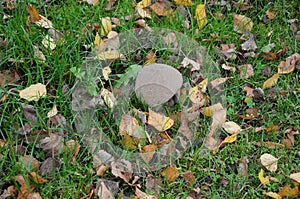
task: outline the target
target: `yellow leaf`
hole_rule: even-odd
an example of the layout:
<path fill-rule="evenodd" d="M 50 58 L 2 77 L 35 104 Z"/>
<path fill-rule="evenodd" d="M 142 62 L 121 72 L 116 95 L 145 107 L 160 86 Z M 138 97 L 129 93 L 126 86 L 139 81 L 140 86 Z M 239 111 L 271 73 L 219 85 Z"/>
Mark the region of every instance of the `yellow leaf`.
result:
<path fill-rule="evenodd" d="M 264 82 L 263 87 L 263 89 L 270 88 L 274 86 L 277 82 L 279 78 L 279 77 L 280 76 L 278 72 L 277 74 L 275 74 L 270 78 Z"/>
<path fill-rule="evenodd" d="M 20 98 L 22 98 L 29 101 L 37 101 L 41 98 L 40 97 L 46 96 L 46 86 L 40 83 L 32 85 L 31 86 L 27 88 L 20 91 L 19 92 Z"/>
<path fill-rule="evenodd" d="M 221 145 L 228 143 L 232 143 L 236 141 L 237 137 L 237 135 L 240 133 L 236 133 L 232 135 L 227 137 L 222 141 Z"/>
<path fill-rule="evenodd" d="M 115 104 L 116 100 L 113 94 L 108 90 L 104 88 L 102 88 L 101 92 L 100 96 L 101 95 L 104 100 L 106 104 L 109 108 L 113 108 L 114 104 Z"/>
<path fill-rule="evenodd" d="M 199 4 L 198 6 L 197 4 L 196 13 L 196 17 L 199 29 L 200 29 L 205 26 L 208 22 L 207 17 L 206 19 L 205 5 L 203 4 Z"/>
<path fill-rule="evenodd" d="M 259 173 L 259 179 L 261 183 L 261 184 L 266 185 L 269 183 L 269 176 L 264 177 L 264 172 L 262 168 Z"/>
<path fill-rule="evenodd" d="M 105 36 L 106 35 L 111 31 L 112 31 L 112 26 L 111 19 L 108 17 L 104 17 L 106 18 L 100 18 L 101 20 L 101 36 Z"/>
<path fill-rule="evenodd" d="M 141 18 L 147 18 L 151 19 L 152 18 L 150 14 L 145 10 L 141 8 L 137 7 L 136 10 L 137 10 L 139 15 L 140 15 Z"/>
<path fill-rule="evenodd" d="M 56 115 L 57 115 L 58 112 L 57 107 L 55 104 L 52 109 L 47 113 L 47 117 L 50 118 Z"/>
<path fill-rule="evenodd" d="M 101 60 L 117 59 L 122 57 L 123 55 L 118 52 L 120 51 L 116 50 L 110 50 L 106 51 L 98 53 L 98 54 L 97 58 Z"/>
<path fill-rule="evenodd" d="M 97 31 L 95 38 L 94 43 L 94 45 L 98 46 L 99 44 L 100 46 L 101 41 L 101 37 L 99 35 Z"/>
<path fill-rule="evenodd" d="M 151 5 L 151 0 L 143 0 L 139 2 L 136 6 L 138 8 L 145 8 Z"/>
<path fill-rule="evenodd" d="M 212 105 L 208 107 L 206 107 L 202 109 L 202 113 L 206 116 L 211 117 L 213 116 L 214 112 L 216 112 L 220 110 L 224 109 L 222 105 L 219 103 Z"/>
<path fill-rule="evenodd" d="M 104 68 L 103 69 L 102 73 L 105 80 L 108 80 L 109 78 L 109 74 L 112 72 L 109 66 L 108 66 Z"/>
<path fill-rule="evenodd" d="M 149 113 L 148 124 L 152 126 L 157 129 L 157 130 L 161 132 L 166 130 L 170 128 L 174 125 L 174 120 L 161 114 L 157 113 L 153 111 L 149 108 Z"/>
<path fill-rule="evenodd" d="M 282 198 L 279 194 L 272 192 L 263 192 L 263 194 L 275 199 L 281 199 Z"/>
<path fill-rule="evenodd" d="M 243 15 L 235 14 L 231 15 L 233 16 L 234 24 L 234 30 L 240 33 L 244 33 L 246 30 L 250 32 L 254 24 L 251 19 Z"/>
<path fill-rule="evenodd" d="M 191 6 L 195 4 L 190 0 L 175 0 L 175 3 L 178 5 L 187 6 Z"/>

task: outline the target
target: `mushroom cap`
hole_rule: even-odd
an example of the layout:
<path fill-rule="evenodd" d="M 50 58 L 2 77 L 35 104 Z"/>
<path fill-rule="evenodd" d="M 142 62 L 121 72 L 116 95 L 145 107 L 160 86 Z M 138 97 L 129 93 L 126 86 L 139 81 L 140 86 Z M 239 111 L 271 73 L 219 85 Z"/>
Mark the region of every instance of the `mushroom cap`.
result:
<path fill-rule="evenodd" d="M 136 79 L 135 84 L 135 90 L 137 97 L 139 97 L 149 105 L 154 106 L 162 104 L 166 102 L 172 98 L 178 92 L 181 87 L 183 83 L 183 79 L 180 72 L 174 68 L 168 65 L 154 63 L 156 64 L 147 65 L 142 68 L 139 72 Z"/>

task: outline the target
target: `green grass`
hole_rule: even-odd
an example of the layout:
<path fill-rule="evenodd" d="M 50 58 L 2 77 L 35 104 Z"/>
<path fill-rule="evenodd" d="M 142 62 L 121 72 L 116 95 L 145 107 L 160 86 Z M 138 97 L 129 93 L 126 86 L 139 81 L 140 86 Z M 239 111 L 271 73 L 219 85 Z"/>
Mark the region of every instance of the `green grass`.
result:
<path fill-rule="evenodd" d="M 161 170 L 151 172 L 152 175 L 162 179 L 163 183 L 157 198 L 187 197 L 193 189 L 199 187 L 201 198 L 268 198 L 261 193 L 270 191 L 277 192 L 286 184 L 292 184 L 292 180 L 288 178 L 289 174 L 299 172 L 299 135 L 295 137 L 295 144 L 291 150 L 283 149 L 271 149 L 252 145 L 253 141 L 270 141 L 279 143 L 281 139 L 287 138 L 283 131 L 292 127 L 300 131 L 300 100 L 299 96 L 300 78 L 299 73 L 294 72 L 286 75 L 282 75 L 274 88 L 278 96 L 275 100 L 269 97 L 264 101 L 247 104 L 243 102 L 246 94 L 243 89 L 245 84 L 249 84 L 253 88 L 262 87 L 263 83 L 268 77 L 261 75 L 261 70 L 267 66 L 271 68 L 272 74 L 276 74 L 278 64 L 287 57 L 299 51 L 299 43 L 290 29 L 288 19 L 299 18 L 299 1 L 282 1 L 278 0 L 271 4 L 266 1 L 253 1 L 253 8 L 242 12 L 231 3 L 224 7 L 218 6 L 207 6 L 206 10 L 208 20 L 208 24 L 196 34 L 197 23 L 194 18 L 196 6 L 187 7 L 188 13 L 192 21 L 190 29 L 185 29 L 182 24 L 184 19 L 177 11 L 173 17 L 156 17 L 146 20 L 150 27 L 166 28 L 183 33 L 206 47 L 208 52 L 212 59 L 217 61 L 221 58 L 216 52 L 216 47 L 220 48 L 220 44 L 229 44 L 234 43 L 239 52 L 239 47 L 244 41 L 240 40 L 241 34 L 233 32 L 233 21 L 230 14 L 242 14 L 251 18 L 254 23 L 252 31 L 257 46 L 262 47 L 270 43 L 274 43 L 275 47 L 271 52 L 276 52 L 286 45 L 288 49 L 287 54 L 275 61 L 267 61 L 260 56 L 226 62 L 231 66 L 235 67 L 244 64 L 252 64 L 255 76 L 245 80 L 240 78 L 239 72 L 226 72 L 221 69 L 223 75 L 233 77 L 225 83 L 225 88 L 227 107 L 227 120 L 236 122 L 244 129 L 238 137 L 237 141 L 222 148 L 216 154 L 210 153 L 203 154 L 201 146 L 196 146 L 185 153 L 182 158 L 174 162 L 174 166 L 179 168 L 180 177 L 175 182 L 169 183 L 160 174 Z M 28 1 L 37 8 L 40 14 L 51 20 L 56 28 L 64 35 L 64 42 L 57 45 L 56 49 L 52 52 L 42 46 L 41 41 L 48 31 L 31 23 L 30 30 L 26 27 L 27 13 L 25 3 L 20 3 L 12 10 L 5 9 L 0 11 L 1 20 L 4 14 L 11 17 L 0 22 L 0 37 L 7 40 L 7 45 L 0 47 L 0 71 L 5 69 L 18 71 L 22 80 L 16 85 L 7 85 L 0 88 L 0 98 L 4 92 L 9 96 L 4 102 L 0 102 L 0 138 L 5 140 L 6 145 L 0 149 L 0 176 L 0 194 L 10 185 L 20 186 L 13 177 L 21 174 L 25 176 L 29 169 L 20 163 L 19 159 L 22 153 L 16 148 L 23 146 L 25 154 L 32 155 L 42 163 L 47 157 L 46 152 L 36 147 L 37 142 L 26 143 L 26 136 L 19 135 L 15 132 L 27 122 L 22 109 L 22 104 L 30 104 L 34 106 L 37 112 L 38 125 L 33 130 L 49 130 L 47 113 L 56 104 L 60 113 L 65 117 L 71 128 L 65 129 L 65 141 L 75 139 L 81 144 L 81 148 L 74 164 L 70 163 L 72 156 L 64 151 L 55 158 L 61 163 L 60 169 L 45 177 L 50 181 L 42 185 L 35 184 L 31 179 L 30 183 L 35 186 L 35 191 L 40 193 L 43 198 L 79 198 L 88 194 L 88 189 L 91 184 L 95 187 L 99 177 L 95 176 L 92 165 L 93 159 L 81 141 L 81 136 L 74 130 L 74 119 L 71 108 L 71 93 L 76 77 L 69 69 L 74 68 L 80 68 L 86 54 L 82 49 L 82 45 L 90 45 L 94 42 L 95 33 L 91 31 L 84 35 L 83 28 L 88 28 L 88 24 L 100 23 L 99 17 L 116 17 L 120 19 L 120 25 L 114 30 L 120 33 L 135 27 L 133 18 L 127 21 L 123 18 L 135 12 L 130 1 L 118 1 L 112 11 L 105 11 L 105 0 L 100 1 L 99 5 L 94 7 L 85 3 L 81 4 L 71 0 L 60 3 L 54 0 L 47 3 L 39 1 Z M 265 186 L 261 186 L 258 177 L 259 169 L 264 168 L 260 163 L 259 158 L 264 153 L 269 153 L 280 159 L 276 173 L 265 171 L 267 175 L 278 178 L 279 182 L 272 182 Z M 48 96 L 36 102 L 28 102 L 20 99 L 17 91 L 36 83 L 44 83 L 47 87 Z M 117 135 L 118 127 L 113 120 L 111 113 L 104 109 L 99 111 L 99 124 L 105 126 L 105 132 Z M 122 180 L 113 176 L 109 169 L 102 178 L 120 182 L 120 188 L 127 195 L 134 196 L 134 189 Z M 239 118 L 236 114 L 243 114 L 249 106 L 259 108 L 258 121 L 250 121 Z M 248 156 L 248 174 L 244 177 L 240 176 L 237 171 L 239 163 L 244 156 Z M 265 13 L 270 8 L 279 9 L 279 14 L 268 24 L 264 24 L 262 20 Z M 201 128 L 196 133 L 197 138 L 202 139 L 208 131 L 210 119 L 205 118 Z M 46 57 L 45 63 L 37 62 L 34 56 L 33 45 L 37 45 Z M 195 175 L 195 185 L 190 185 L 184 181 L 183 176 L 190 169 Z M 253 131 L 257 127 L 269 127 L 274 124 L 278 124 L 280 128 L 279 132 Z M 120 64 L 114 63 L 111 67 L 113 72 L 112 81 L 116 78 L 114 74 L 122 74 L 125 70 Z M 226 18 L 220 20 L 216 19 L 213 14 L 218 11 L 222 12 Z M 146 192 L 145 183 L 146 179 L 142 178 L 137 182 L 142 184 L 142 190 Z M 132 105 L 141 109 L 146 107 L 137 107 L 143 103 L 133 100 Z M 289 97 L 279 95 L 284 89 Z M 67 84 L 70 90 L 64 94 L 64 88 Z M 167 57 L 169 52 L 162 53 L 162 58 Z M 264 89 L 266 96 L 271 89 Z M 211 34 L 216 34 L 218 38 L 213 38 Z M 270 37 L 265 35 L 273 31 Z M 201 41 L 204 39 L 212 39 L 209 41 Z M 257 48 L 256 55 L 261 50 Z M 226 138 L 225 132 L 221 137 Z M 11 63 L 10 59 L 17 60 Z M 119 140 L 113 140 L 116 144 Z"/>

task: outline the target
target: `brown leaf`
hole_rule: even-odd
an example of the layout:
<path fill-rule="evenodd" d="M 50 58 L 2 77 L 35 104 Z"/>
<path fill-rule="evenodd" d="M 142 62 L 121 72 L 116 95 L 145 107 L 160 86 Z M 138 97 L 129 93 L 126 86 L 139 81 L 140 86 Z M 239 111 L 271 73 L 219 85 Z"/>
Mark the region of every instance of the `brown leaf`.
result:
<path fill-rule="evenodd" d="M 31 20 L 31 21 L 35 23 L 36 22 L 40 20 L 41 18 L 37 10 L 34 6 L 28 5 L 27 4 L 26 8 L 29 14 L 30 14 Z"/>
<path fill-rule="evenodd" d="M 69 140 L 66 144 L 65 151 L 66 149 L 67 153 L 73 153 L 72 160 L 71 159 L 71 164 L 74 164 L 76 158 L 80 150 L 80 146 L 78 142 L 74 140 Z"/>
<path fill-rule="evenodd" d="M 27 178 L 25 182 L 25 180 L 23 176 L 21 175 L 17 175 L 19 176 L 15 176 L 16 181 L 21 185 L 19 190 L 17 199 L 23 199 L 27 198 L 30 193 L 33 192 L 34 188 L 33 186 L 30 186 L 29 181 L 27 184 L 26 181 L 28 181 L 28 180 Z M 29 185 L 30 187 L 27 186 Z"/>
<path fill-rule="evenodd" d="M 145 153 L 155 151 L 157 149 L 157 145 L 153 144 L 148 144 L 150 145 L 147 145 L 142 148 L 142 152 Z"/>
<path fill-rule="evenodd" d="M 108 12 L 109 11 L 113 10 L 113 7 L 116 1 L 117 0 L 107 0 L 105 4 L 105 8 Z"/>
<path fill-rule="evenodd" d="M 44 184 L 50 181 L 48 181 L 48 180 L 43 178 L 40 176 L 35 172 L 29 172 L 30 175 L 33 179 L 35 183 L 40 184 Z"/>
<path fill-rule="evenodd" d="M 169 167 L 167 168 L 161 172 L 162 176 L 164 176 L 169 182 L 173 182 L 179 177 L 179 173 L 177 168 Z"/>
<path fill-rule="evenodd" d="M 272 77 L 265 81 L 263 85 L 263 89 L 270 88 L 274 86 L 277 82 L 278 80 L 280 75 L 278 74 L 280 73 L 276 73 L 276 74 L 272 76 Z"/>
<path fill-rule="evenodd" d="M 131 150 L 137 149 L 138 148 L 139 140 L 137 138 L 129 136 L 126 132 L 123 132 L 124 134 L 121 141 L 120 142 L 124 149 Z"/>
<path fill-rule="evenodd" d="M 64 148 L 64 138 L 62 136 L 51 133 L 50 136 L 45 138 L 40 141 L 40 145 L 48 154 L 52 154 L 53 156 L 57 154 L 63 150 Z"/>
<path fill-rule="evenodd" d="M 50 157 L 46 159 L 42 164 L 40 168 L 41 175 L 43 176 L 48 175 L 54 172 L 54 171 L 59 169 L 60 167 L 60 162 L 51 157 Z"/>
<path fill-rule="evenodd" d="M 139 187 L 135 187 L 135 193 L 138 198 L 139 199 L 157 199 L 157 197 L 153 195 L 147 194 L 143 192 L 139 189 L 137 188 Z"/>
<path fill-rule="evenodd" d="M 219 78 L 212 80 L 209 84 L 211 87 L 211 89 L 215 89 L 219 91 L 222 90 L 223 90 L 224 85 L 223 84 L 231 77 L 227 77 L 225 78 Z"/>
<path fill-rule="evenodd" d="M 271 155 L 271 154 L 266 153 L 264 154 L 260 157 L 261 163 L 262 165 L 266 167 L 266 169 L 272 172 L 276 171 L 277 169 L 277 165 L 278 159 Z"/>
<path fill-rule="evenodd" d="M 4 87 L 5 86 L 9 84 L 13 84 L 18 82 L 20 79 L 20 77 L 18 73 L 14 71 L 15 72 L 12 72 L 8 70 L 3 70 L 1 71 L 0 72 L 0 86 Z"/>
<path fill-rule="evenodd" d="M 96 185 L 95 194 L 99 199 L 112 199 L 116 198 L 117 193 L 119 190 L 119 182 L 116 182 L 108 180 L 103 179 L 99 179 Z"/>
<path fill-rule="evenodd" d="M 300 64 L 300 54 L 296 53 L 292 55 L 287 58 L 285 62 L 283 60 L 278 66 L 278 73 L 281 74 L 285 74 L 293 72 L 295 68 L 295 66 Z"/>
<path fill-rule="evenodd" d="M 161 16 L 168 16 L 172 14 L 173 12 L 173 11 L 170 6 L 166 4 L 166 1 L 158 1 L 156 2 L 149 7 L 154 11 L 156 15 Z"/>
<path fill-rule="evenodd" d="M 27 199 L 42 199 L 42 198 L 40 194 L 41 193 L 36 192 L 34 193 L 30 193 L 27 197 Z"/>
<path fill-rule="evenodd" d="M 184 180 L 188 182 L 190 184 L 188 185 L 193 185 L 195 182 L 195 177 L 192 171 L 188 170 L 190 171 L 186 171 L 184 175 Z"/>
<path fill-rule="evenodd" d="M 269 8 L 266 12 L 266 17 L 267 15 L 268 19 L 272 19 L 271 20 L 275 18 L 277 15 L 279 11 L 279 10 L 271 8 Z"/>
<path fill-rule="evenodd" d="M 123 135 L 127 134 L 130 136 L 132 136 L 139 139 L 143 138 L 147 138 L 147 137 L 143 129 L 139 124 L 136 118 L 132 116 L 129 114 L 123 114 L 120 122 L 119 129 L 119 135 Z"/>
<path fill-rule="evenodd" d="M 251 30 L 254 24 L 251 19 L 243 15 L 235 14 L 231 15 L 233 16 L 234 24 L 234 30 L 240 33 L 245 33 L 243 32 L 247 31 L 251 32 Z"/>
<path fill-rule="evenodd" d="M 132 177 L 133 172 L 131 163 L 128 161 L 124 159 L 119 159 L 121 160 L 116 161 L 111 164 L 111 171 L 114 176 L 119 177 L 124 180 L 124 181 L 129 182 L 129 181 Z"/>
<path fill-rule="evenodd" d="M 264 147 L 272 149 L 277 148 L 284 148 L 284 145 L 279 143 L 271 142 L 268 141 L 264 142 L 258 142 L 254 141 L 251 143 L 257 146 L 264 146 Z"/>
<path fill-rule="evenodd" d="M 261 54 L 264 59 L 269 61 L 273 60 L 277 60 L 278 59 L 276 54 L 271 52 L 262 52 Z"/>
<path fill-rule="evenodd" d="M 166 130 L 170 128 L 174 125 L 174 121 L 170 118 L 163 115 L 159 113 L 157 113 L 153 111 L 149 108 L 149 113 L 148 124 L 152 126 L 156 129 L 161 132 Z"/>
<path fill-rule="evenodd" d="M 96 175 L 100 177 L 104 175 L 105 173 L 109 168 L 109 167 L 104 165 L 100 165 L 97 169 L 96 167 Z"/>
<path fill-rule="evenodd" d="M 252 76 L 254 76 L 253 68 L 251 64 L 246 64 L 244 65 L 238 66 L 238 68 L 240 71 L 240 77 L 243 78 L 247 79 Z"/>
<path fill-rule="evenodd" d="M 30 171 L 38 171 L 40 166 L 40 162 L 36 159 L 30 155 L 23 155 L 25 156 L 21 156 L 20 159 L 20 160 L 25 167 L 29 168 Z"/>
<path fill-rule="evenodd" d="M 239 163 L 238 170 L 240 175 L 244 177 L 247 176 L 248 172 L 248 165 L 249 161 L 247 157 L 248 156 L 245 156 L 241 159 L 243 160 Z"/>
<path fill-rule="evenodd" d="M 281 196 L 294 197 L 296 197 L 300 195 L 299 189 L 298 191 L 298 186 L 296 186 L 293 188 L 289 187 L 291 186 L 287 184 L 288 185 L 286 185 L 277 193 Z"/>
<path fill-rule="evenodd" d="M 148 191 L 149 190 L 150 192 L 157 193 L 161 187 L 162 183 L 161 179 L 160 178 L 156 178 L 150 175 L 148 175 L 146 179 L 146 183 L 145 185 Z"/>

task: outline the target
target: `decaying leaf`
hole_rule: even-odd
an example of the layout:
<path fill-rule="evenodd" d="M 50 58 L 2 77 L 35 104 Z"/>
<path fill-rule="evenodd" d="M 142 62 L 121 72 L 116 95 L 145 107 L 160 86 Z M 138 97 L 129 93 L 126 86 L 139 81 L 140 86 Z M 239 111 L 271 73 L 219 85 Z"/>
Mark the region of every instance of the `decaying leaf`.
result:
<path fill-rule="evenodd" d="M 73 140 L 69 140 L 70 141 L 66 142 L 66 146 L 65 149 L 67 152 L 68 153 L 72 153 L 73 155 L 71 160 L 71 164 L 73 164 L 74 163 L 77 156 L 80 150 L 80 145 L 77 141 Z"/>
<path fill-rule="evenodd" d="M 136 196 L 140 199 L 157 199 L 157 197 L 153 195 L 148 194 L 143 192 L 137 187 L 136 186 L 135 192 Z"/>
<path fill-rule="evenodd" d="M 296 53 L 292 55 L 287 58 L 286 57 L 286 61 L 282 61 L 278 66 L 278 74 L 285 74 L 293 72 L 295 68 L 295 66 L 300 64 L 300 54 Z"/>
<path fill-rule="evenodd" d="M 172 14 L 173 12 L 173 11 L 170 6 L 171 5 L 168 5 L 166 1 L 158 1 L 156 2 L 149 7 L 154 11 L 156 15 L 161 16 L 168 16 Z"/>
<path fill-rule="evenodd" d="M 254 141 L 251 143 L 257 146 L 263 146 L 271 149 L 278 148 L 284 148 L 284 145 L 279 143 L 271 142 L 265 141 L 267 142 L 258 142 Z"/>
<path fill-rule="evenodd" d="M 32 85 L 31 86 L 27 88 L 20 91 L 19 92 L 20 98 L 22 98 L 29 101 L 37 101 L 41 98 L 40 97 L 46 96 L 46 86 L 40 83 Z"/>
<path fill-rule="evenodd" d="M 179 173 L 177 168 L 169 167 L 167 168 L 161 172 L 162 176 L 164 176 L 169 182 L 173 182 L 179 177 Z"/>
<path fill-rule="evenodd" d="M 205 5 L 203 4 L 199 4 L 198 6 L 197 4 L 196 11 L 196 17 L 199 30 L 200 29 L 202 29 L 208 22 L 207 17 L 206 19 Z"/>
<path fill-rule="evenodd" d="M 188 185 L 193 185 L 195 182 L 195 177 L 192 171 L 188 170 L 190 171 L 185 172 L 184 176 L 184 180 L 188 182 L 190 184 Z"/>
<path fill-rule="evenodd" d="M 264 59 L 269 61 L 276 60 L 278 59 L 277 55 L 275 53 L 271 52 L 262 52 L 261 54 Z"/>
<path fill-rule="evenodd" d="M 20 162 L 31 171 L 38 171 L 38 170 L 40 166 L 40 162 L 36 159 L 30 155 L 25 155 L 21 157 L 20 158 Z"/>
<path fill-rule="evenodd" d="M 103 89 L 102 87 L 101 92 L 100 94 L 106 104 L 109 108 L 113 108 L 116 101 L 116 100 L 113 94 L 108 90 L 104 88 Z"/>
<path fill-rule="evenodd" d="M 300 193 L 298 189 L 298 186 L 296 186 L 293 188 L 291 188 L 289 184 L 285 185 L 278 193 L 279 195 L 283 197 L 283 196 L 292 197 L 296 197 L 300 195 Z"/>
<path fill-rule="evenodd" d="M 272 172 L 276 171 L 277 169 L 277 167 L 278 159 L 271 155 L 271 154 L 266 153 L 264 154 L 260 157 L 261 163 L 264 167 L 265 166 L 266 169 Z"/>
<path fill-rule="evenodd" d="M 47 34 L 42 41 L 42 45 L 47 49 L 49 48 L 52 52 L 56 47 L 55 40 Z"/>
<path fill-rule="evenodd" d="M 136 118 L 132 116 L 129 114 L 123 114 L 121 120 L 119 127 L 119 134 L 122 135 L 129 134 L 127 135 L 132 136 L 140 139 L 143 138 L 147 138 L 147 137 L 141 126 L 139 124 Z"/>
<path fill-rule="evenodd" d="M 296 173 L 290 174 L 290 178 L 299 183 L 300 183 L 300 172 Z"/>
<path fill-rule="evenodd" d="M 49 118 L 53 117 L 58 114 L 57 106 L 55 104 L 52 109 L 47 113 L 47 117 Z"/>
<path fill-rule="evenodd" d="M 30 175 L 33 179 L 35 183 L 40 184 L 44 184 L 50 181 L 46 179 L 45 179 L 40 176 L 35 172 L 29 172 Z"/>
<path fill-rule="evenodd" d="M 45 138 L 40 141 L 40 145 L 43 149 L 44 150 L 49 154 L 55 155 L 64 149 L 64 142 L 63 144 L 64 138 L 61 136 L 57 135 L 53 133 L 51 133 L 50 136 Z"/>
<path fill-rule="evenodd" d="M 17 175 L 19 176 L 15 176 L 16 181 L 21 185 L 19 190 L 18 192 L 18 196 L 17 198 L 19 199 L 28 198 L 29 194 L 33 192 L 34 188 L 32 185 L 31 187 L 28 181 L 27 183 L 22 175 Z M 28 180 L 27 178 L 26 180 Z"/>
<path fill-rule="evenodd" d="M 104 68 L 103 69 L 102 73 L 105 80 L 109 80 L 109 76 L 112 71 L 111 70 L 109 66 L 108 66 Z"/>
<path fill-rule="evenodd" d="M 5 85 L 10 84 L 17 83 L 20 79 L 20 77 L 18 73 L 16 72 L 12 72 L 8 70 L 3 70 L 1 71 L 0 72 L 0 86 L 4 87 Z"/>
<path fill-rule="evenodd" d="M 157 113 L 153 111 L 149 108 L 149 113 L 148 124 L 152 126 L 156 129 L 161 132 L 166 130 L 170 128 L 174 125 L 174 121 L 169 117 L 167 117 L 159 113 Z"/>
<path fill-rule="evenodd" d="M 187 6 L 191 6 L 195 4 L 191 1 L 193 0 L 174 0 L 177 5 Z"/>
<path fill-rule="evenodd" d="M 249 161 L 247 157 L 248 156 L 244 156 L 239 164 L 238 169 L 239 174 L 242 176 L 247 176 L 248 172 L 248 165 Z"/>
<path fill-rule="evenodd" d="M 128 161 L 124 159 L 119 159 L 121 160 L 114 161 L 111 165 L 111 170 L 112 174 L 116 176 L 116 177 L 120 177 L 122 179 L 127 182 L 129 182 L 129 181 L 132 177 L 133 172 L 131 163 Z"/>
<path fill-rule="evenodd" d="M 272 192 L 263 192 L 263 194 L 268 196 L 274 199 L 282 199 L 282 198 L 279 194 Z"/>
<path fill-rule="evenodd" d="M 215 114 L 214 113 L 220 110 L 223 110 L 224 109 L 221 103 L 217 103 L 217 104 L 212 105 L 208 107 L 206 107 L 202 109 L 201 108 L 201 112 L 206 116 L 211 117 Z"/>
<path fill-rule="evenodd" d="M 263 87 L 263 89 L 270 88 L 274 86 L 277 82 L 279 78 L 280 74 L 279 76 L 279 73 L 274 74 L 271 78 L 270 78 L 264 82 Z"/>
<path fill-rule="evenodd" d="M 110 50 L 110 49 L 107 51 L 101 52 L 97 54 L 97 58 L 100 60 L 112 60 L 124 57 L 124 55 L 123 55 L 117 50 Z"/>
<path fill-rule="evenodd" d="M 229 121 L 230 122 L 225 122 L 222 127 L 224 128 L 227 133 L 231 134 L 235 134 L 240 132 L 241 131 L 241 127 L 237 124 L 235 122 Z"/>
<path fill-rule="evenodd" d="M 245 33 L 243 32 L 247 31 L 251 32 L 251 30 L 254 24 L 251 19 L 243 15 L 235 14 L 231 15 L 233 16 L 234 24 L 234 30 L 240 33 Z"/>
<path fill-rule="evenodd" d="M 261 184 L 266 185 L 269 183 L 269 176 L 264 177 L 264 171 L 262 168 L 259 173 L 259 176 L 258 176 L 261 183 Z"/>
<path fill-rule="evenodd" d="M 219 78 L 212 80 L 209 84 L 213 90 L 214 89 L 215 89 L 219 91 L 222 90 L 223 83 L 224 83 L 231 77 L 228 77 L 224 78 Z"/>
<path fill-rule="evenodd" d="M 275 18 L 279 11 L 279 10 L 271 8 L 269 8 L 266 12 L 266 17 L 267 15 L 268 19 L 272 19 L 271 20 Z"/>
<path fill-rule="evenodd" d="M 46 159 L 42 164 L 40 168 L 41 175 L 44 176 L 48 174 L 50 174 L 56 170 L 58 170 L 60 167 L 60 162 L 55 159 L 51 157 L 50 157 Z"/>
<path fill-rule="evenodd" d="M 138 7 L 134 8 L 136 9 L 138 13 L 141 18 L 147 18 L 151 19 L 152 18 L 150 13 L 146 10 Z"/>
<path fill-rule="evenodd" d="M 148 191 L 149 190 L 150 192 L 157 193 L 161 187 L 162 183 L 161 179 L 159 178 L 154 178 L 153 176 L 149 175 L 148 177 L 147 175 L 146 181 L 146 185 L 145 185 Z"/>
<path fill-rule="evenodd" d="M 197 62 L 188 58 L 189 57 L 185 57 L 181 63 L 183 67 L 186 67 L 190 65 L 191 67 L 191 71 L 198 71 L 200 70 L 200 66 L 202 66 Z"/>
<path fill-rule="evenodd" d="M 112 199 L 117 198 L 117 194 L 119 190 L 119 182 L 115 182 L 110 180 L 103 179 L 99 179 L 96 185 L 95 194 L 99 199 Z"/>
<path fill-rule="evenodd" d="M 189 97 L 191 101 L 195 104 L 200 103 L 204 98 L 205 100 L 205 96 L 204 94 L 206 90 L 208 84 L 208 80 L 207 78 L 194 87 L 190 88 L 189 93 Z"/>
<path fill-rule="evenodd" d="M 41 62 L 45 62 L 46 61 L 46 57 L 45 56 L 42 52 L 43 51 L 40 51 L 38 47 L 36 45 L 32 46 L 34 47 L 34 56 L 37 60 Z"/>
<path fill-rule="evenodd" d="M 151 5 L 151 0 L 143 0 L 139 2 L 136 6 L 136 7 L 141 8 L 145 8 Z"/>
<path fill-rule="evenodd" d="M 251 64 L 246 64 L 244 65 L 238 66 L 238 68 L 240 71 L 240 77 L 243 78 L 248 79 L 250 77 L 254 76 L 253 68 Z"/>
<path fill-rule="evenodd" d="M 100 30 L 101 36 L 105 36 L 106 35 L 110 32 L 112 31 L 112 26 L 111 19 L 108 17 L 104 17 L 106 18 L 100 18 L 101 22 L 101 28 Z"/>

